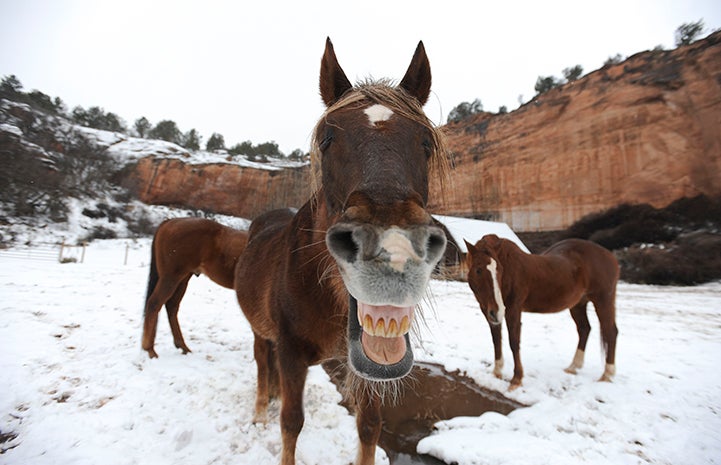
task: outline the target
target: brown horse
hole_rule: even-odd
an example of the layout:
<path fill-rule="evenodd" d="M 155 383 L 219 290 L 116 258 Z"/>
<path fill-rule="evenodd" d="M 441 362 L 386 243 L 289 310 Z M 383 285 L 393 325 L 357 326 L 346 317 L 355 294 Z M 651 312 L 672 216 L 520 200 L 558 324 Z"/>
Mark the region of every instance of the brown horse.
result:
<path fill-rule="evenodd" d="M 618 332 L 615 321 L 615 305 L 616 287 L 619 276 L 619 266 L 613 254 L 606 249 L 592 242 L 578 239 L 569 239 L 556 243 L 539 255 L 527 254 L 512 241 L 499 238 L 495 235 L 486 235 L 473 246 L 467 242 L 469 266 L 468 282 L 490 326 L 495 354 L 494 375 L 500 379 L 503 365 L 501 341 L 501 325 L 505 313 L 510 345 L 514 359 L 514 373 L 510 386 L 511 391 L 521 385 L 523 371 L 520 356 L 521 311 L 540 313 L 558 312 L 568 308 L 577 327 L 579 340 L 576 353 L 571 364 L 565 371 L 575 374 L 583 365 L 585 346 L 591 329 L 586 312 L 587 302 L 592 302 L 599 320 L 603 345 L 606 353 L 606 365 L 600 381 L 611 381 L 615 373 L 615 347 Z"/>
<path fill-rule="evenodd" d="M 146 298 L 142 343 L 142 347 L 152 359 L 157 357 L 154 346 L 160 309 L 165 304 L 175 346 L 185 353 L 191 352 L 183 338 L 177 316 L 180 304 L 192 275 L 204 274 L 221 286 L 232 289 L 234 284 L 234 270 L 239 257 L 245 248 L 248 238 L 248 232 L 227 227 L 211 220 L 199 218 L 177 218 L 164 221 L 157 229 L 152 243 L 150 268 Z"/>
<path fill-rule="evenodd" d="M 356 388 L 353 392 L 360 443 L 357 464 L 372 464 L 382 425 L 380 409 L 383 388 L 389 381 L 404 377 L 412 367 L 413 357 L 407 332 L 413 321 L 415 307 L 425 295 L 432 270 L 443 255 L 446 243 L 444 232 L 432 224 L 432 216 L 426 211 L 429 175 L 446 173 L 447 155 L 441 135 L 421 110 L 430 93 L 430 66 L 423 46 L 420 42 L 404 77 L 396 87 L 386 81 L 368 82 L 352 86 L 338 62 L 329 39 L 321 61 L 320 92 L 327 109 L 314 129 L 311 153 L 316 191 L 295 215 L 273 212 L 254 220 L 248 245 L 235 273 L 238 301 L 256 336 L 255 351 L 258 375 L 255 421 L 265 421 L 273 364 L 277 364 L 281 399 L 282 465 L 295 464 L 296 440 L 304 424 L 303 391 L 309 366 L 337 358 L 348 365 L 349 380 Z"/>

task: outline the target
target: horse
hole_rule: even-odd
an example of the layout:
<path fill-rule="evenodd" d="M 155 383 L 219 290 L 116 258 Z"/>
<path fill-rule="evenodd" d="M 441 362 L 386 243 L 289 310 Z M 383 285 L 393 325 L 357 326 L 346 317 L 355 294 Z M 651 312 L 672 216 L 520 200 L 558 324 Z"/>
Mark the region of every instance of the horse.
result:
<path fill-rule="evenodd" d="M 203 273 L 220 286 L 233 289 L 235 266 L 247 243 L 249 232 L 228 227 L 211 220 L 200 218 L 176 218 L 164 221 L 157 229 L 152 242 L 150 267 L 146 297 L 142 341 L 142 347 L 152 359 L 158 357 L 154 347 L 159 312 L 164 304 L 166 308 L 175 346 L 185 354 L 190 351 L 183 338 L 177 316 L 180 303 L 184 295 L 191 276 Z"/>
<path fill-rule="evenodd" d="M 320 93 L 326 109 L 313 130 L 311 141 L 312 194 L 294 215 L 272 212 L 253 220 L 247 247 L 236 268 L 235 287 L 240 307 L 250 323 L 255 337 L 254 352 L 257 368 L 257 386 L 254 422 L 266 422 L 270 385 L 276 375 L 280 389 L 281 465 L 294 465 L 297 439 L 304 423 L 303 390 L 309 367 L 327 360 L 338 360 L 348 367 L 346 381 L 354 401 L 359 440 L 357 465 L 373 464 L 382 424 L 380 408 L 387 392 L 412 370 L 413 356 L 408 335 L 418 305 L 426 294 L 430 276 L 445 251 L 446 237 L 427 211 L 429 176 L 437 176 L 442 186 L 448 171 L 448 155 L 443 136 L 421 109 L 429 97 L 431 80 L 430 67 L 423 43 L 419 42 L 406 73 L 397 86 L 387 79 L 351 84 L 337 60 L 332 43 L 327 38 L 320 71 Z"/>
<path fill-rule="evenodd" d="M 606 356 L 605 369 L 599 381 L 611 381 L 615 373 L 615 350 L 618 331 L 615 320 L 615 306 L 616 288 L 619 277 L 619 267 L 615 256 L 608 250 L 590 241 L 578 239 L 567 239 L 556 243 L 538 255 L 525 253 L 512 241 L 491 234 L 485 236 L 474 245 L 467 243 L 469 267 L 468 282 L 490 327 L 495 353 L 494 375 L 501 379 L 503 364 L 501 340 L 501 324 L 505 316 L 514 363 L 514 373 L 510 383 L 510 391 L 522 384 L 523 371 L 520 356 L 521 311 L 537 313 L 553 313 L 569 308 L 577 329 L 579 340 L 573 361 L 564 371 L 574 374 L 583 366 L 586 343 L 591 329 L 586 310 L 588 301 L 593 303 L 600 324 L 602 341 Z"/>

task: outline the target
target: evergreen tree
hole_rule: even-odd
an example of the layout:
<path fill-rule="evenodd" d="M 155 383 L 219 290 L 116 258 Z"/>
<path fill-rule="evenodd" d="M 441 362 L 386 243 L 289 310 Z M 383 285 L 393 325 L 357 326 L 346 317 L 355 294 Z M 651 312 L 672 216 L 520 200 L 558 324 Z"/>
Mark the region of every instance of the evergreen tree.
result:
<path fill-rule="evenodd" d="M 230 154 L 237 155 L 241 155 L 250 156 L 255 155 L 255 150 L 251 141 L 245 141 L 235 145 L 228 150 Z"/>
<path fill-rule="evenodd" d="M 578 79 L 583 73 L 583 69 L 581 65 L 576 65 L 573 67 L 565 68 L 562 72 L 567 82 L 572 82 Z"/>
<path fill-rule="evenodd" d="M 702 34 L 704 30 L 704 22 L 702 18 L 699 21 L 690 23 L 684 23 L 676 29 L 675 36 L 675 42 L 676 46 L 688 45 L 697 40 L 698 36 Z"/>
<path fill-rule="evenodd" d="M 0 85 L 0 91 L 3 95 L 12 96 L 16 95 L 22 91 L 22 85 L 17 77 L 13 74 L 4 76 Z"/>
<path fill-rule="evenodd" d="M 553 76 L 538 76 L 534 89 L 538 95 L 542 94 L 552 89 L 561 85 L 562 83 L 559 79 Z"/>
<path fill-rule="evenodd" d="M 135 121 L 134 126 L 135 130 L 137 134 L 140 138 L 145 138 L 150 130 L 152 125 L 146 117 L 140 117 Z"/>
<path fill-rule="evenodd" d="M 195 129 L 192 129 L 186 133 L 183 138 L 183 145 L 186 149 L 197 151 L 200 149 L 201 137 Z"/>
<path fill-rule="evenodd" d="M 225 149 L 225 145 L 224 138 L 221 134 L 217 133 L 213 133 L 209 139 L 206 144 L 206 150 L 210 152 L 217 150 L 221 150 Z"/>
<path fill-rule="evenodd" d="M 458 105 L 452 109 L 447 118 L 447 123 L 456 122 L 460 121 L 472 115 L 480 113 L 483 111 L 483 105 L 480 99 L 476 99 L 472 102 L 463 102 Z"/>
<path fill-rule="evenodd" d="M 148 138 L 164 140 L 170 142 L 180 145 L 182 144 L 182 134 L 173 120 L 164 120 L 160 122 L 148 132 Z"/>
<path fill-rule="evenodd" d="M 262 143 L 255 146 L 255 151 L 257 154 L 261 154 L 274 157 L 282 156 L 282 153 L 280 152 L 278 144 L 273 141 L 268 142 Z"/>

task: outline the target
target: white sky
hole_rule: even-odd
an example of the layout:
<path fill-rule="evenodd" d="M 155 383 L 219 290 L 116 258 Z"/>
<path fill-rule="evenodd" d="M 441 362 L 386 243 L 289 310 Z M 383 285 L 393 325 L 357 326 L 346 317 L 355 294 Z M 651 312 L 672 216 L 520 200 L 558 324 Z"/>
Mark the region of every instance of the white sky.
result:
<path fill-rule="evenodd" d="M 257 143 L 274 140 L 286 154 L 299 147 L 307 152 L 310 132 L 323 109 L 318 92 L 319 65 L 326 36 L 331 36 L 341 65 L 352 82 L 369 76 L 401 79 L 418 41 L 423 39 L 431 64 L 434 82 L 427 113 L 436 123 L 444 123 L 448 113 L 458 103 L 480 98 L 486 110 L 495 111 L 502 105 L 515 110 L 521 94 L 525 102 L 534 95 L 533 85 L 540 74 L 561 77 L 563 69 L 580 63 L 586 73 L 599 68 L 608 57 L 619 53 L 625 56 L 660 45 L 672 49 L 677 26 L 703 18 L 708 32 L 721 26 L 721 1 L 713 0 L 511 1 L 474 1 L 438 0 L 345 2 L 341 1 L 205 1 L 0 0 L 0 76 L 15 74 L 27 91 L 35 89 L 64 100 L 68 108 L 99 106 L 124 118 L 129 127 L 142 115 L 154 124 L 166 118 L 175 121 L 183 133 L 195 127 L 206 141 L 213 131 L 223 135 L 227 146 L 247 140 Z"/>

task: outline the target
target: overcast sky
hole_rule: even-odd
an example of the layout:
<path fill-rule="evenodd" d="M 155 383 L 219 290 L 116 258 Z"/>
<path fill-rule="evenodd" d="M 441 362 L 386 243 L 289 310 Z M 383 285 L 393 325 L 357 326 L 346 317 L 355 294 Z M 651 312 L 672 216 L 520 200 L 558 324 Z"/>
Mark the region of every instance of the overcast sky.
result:
<path fill-rule="evenodd" d="M 444 123 L 449 111 L 460 102 L 480 99 L 488 112 L 505 105 L 511 111 L 532 97 L 538 75 L 562 77 L 562 69 L 580 64 L 586 73 L 599 68 L 608 57 L 618 54 L 625 56 L 660 45 L 673 49 L 675 29 L 681 24 L 704 19 L 707 33 L 721 27 L 721 0 L 711 0 L 499 1 L 331 1 L 295 0 L 284 2 L 269 0 L 232 1 L 74 0 L 0 0 L 0 76 L 15 74 L 26 91 L 34 89 L 64 100 L 68 108 L 99 106 L 122 117 L 130 127 L 142 115 L 154 123 L 171 118 L 183 132 L 195 127 L 206 141 L 214 131 L 224 135 L 227 147 L 246 140 L 258 143 L 274 140 L 286 154 L 297 148 L 308 151 L 309 133 L 323 110 L 318 91 L 319 64 L 326 36 L 331 36 L 340 63 L 352 82 L 371 76 L 401 79 L 419 39 L 423 41 L 432 66 L 433 92 L 425 111 L 437 123 Z"/>

